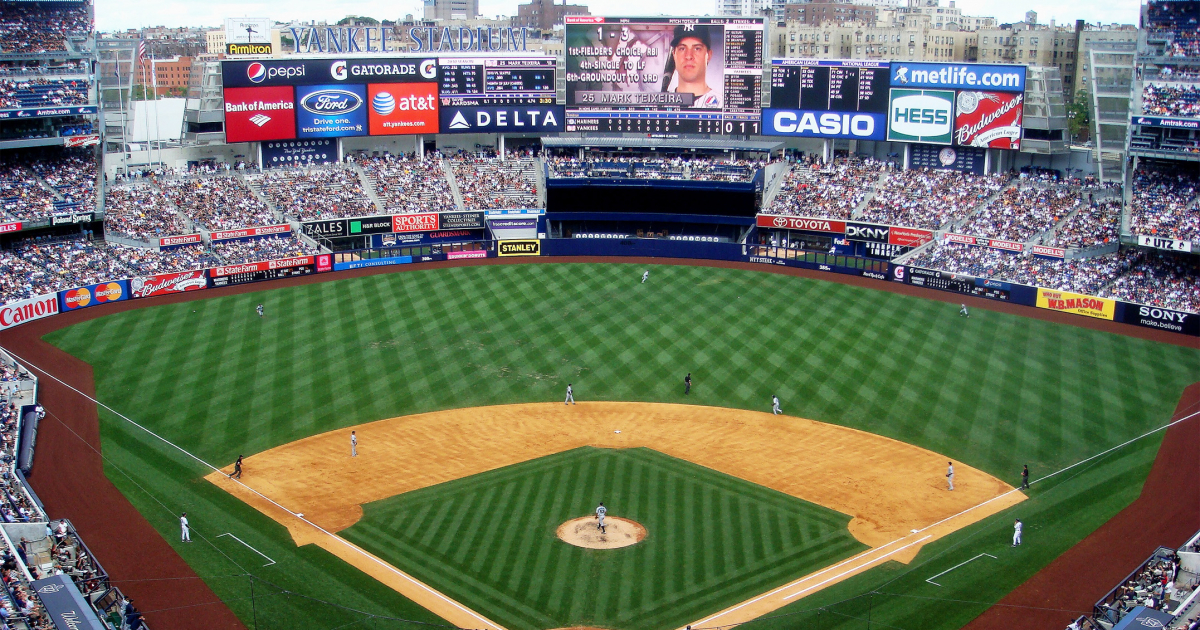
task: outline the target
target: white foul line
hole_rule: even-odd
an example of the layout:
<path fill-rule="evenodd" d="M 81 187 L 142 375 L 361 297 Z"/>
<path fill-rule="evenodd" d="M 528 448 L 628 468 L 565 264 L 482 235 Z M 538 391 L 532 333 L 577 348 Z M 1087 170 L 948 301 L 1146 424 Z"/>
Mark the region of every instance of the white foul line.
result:
<path fill-rule="evenodd" d="M 928 578 L 925 581 L 936 586 L 943 586 L 932 581 L 933 579 L 950 572 L 981 557 L 986 556 L 996 559 L 996 557 L 986 553 L 981 553 L 976 556 L 949 569 Z"/>
<path fill-rule="evenodd" d="M 841 573 L 783 598 L 785 601 L 803 594 L 811 590 L 816 589 L 832 581 L 834 581 L 848 574 L 865 569 L 878 562 L 907 548 L 921 543 L 933 537 L 931 535 L 927 535 L 922 538 L 907 544 L 870 561 L 862 565 L 848 569 Z"/>
<path fill-rule="evenodd" d="M 266 567 L 276 564 L 276 561 L 267 556 L 236 536 L 228 532 L 227 533 L 221 534 L 217 536 L 218 538 L 224 536 L 229 536 L 269 561 L 270 562 L 262 567 Z"/>

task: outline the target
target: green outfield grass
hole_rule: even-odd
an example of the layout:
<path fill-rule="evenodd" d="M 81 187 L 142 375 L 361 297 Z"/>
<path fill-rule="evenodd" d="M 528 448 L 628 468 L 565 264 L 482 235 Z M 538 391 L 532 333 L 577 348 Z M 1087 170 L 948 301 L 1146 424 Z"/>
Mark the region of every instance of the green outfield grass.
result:
<path fill-rule="evenodd" d="M 644 267 L 622 264 L 525 264 L 416 271 L 310 285 L 136 310 L 77 325 L 49 335 L 49 340 L 94 366 L 98 398 L 214 465 L 327 430 L 403 414 L 482 405 L 561 399 L 566 383 L 573 382 L 577 399 L 682 402 L 682 377 L 691 371 L 695 384 L 687 403 L 768 410 L 771 393 L 778 394 L 786 413 L 871 431 L 937 451 L 1014 483 L 1024 462 L 1039 477 L 1165 423 L 1183 387 L 1200 379 L 1200 352 L 1188 349 L 976 309 L 969 320 L 957 317 L 957 305 L 831 283 L 758 272 L 682 266 L 654 266 L 647 284 L 638 284 Z M 913 566 L 887 565 L 793 605 L 793 612 L 882 587 L 904 590 L 880 605 L 874 621 L 906 627 L 956 628 L 1095 528 L 1136 496 L 1161 438 L 1157 436 L 1033 489 L 1032 500 L 923 550 Z M 206 471 L 110 414 L 102 413 L 102 436 L 109 477 L 171 542 L 175 540 L 178 512 L 186 509 L 200 533 L 233 532 L 280 563 L 260 570 L 253 555 L 227 539 L 177 548 L 247 622 L 252 619 L 245 578 L 216 578 L 248 570 L 283 588 L 371 613 L 433 621 L 425 612 L 318 549 L 294 547 L 284 529 L 200 479 Z M 270 622 L 259 615 L 258 628 L 336 628 L 360 617 L 296 597 L 277 596 Z M 953 585 L 937 591 L 923 579 L 1006 539 L 1014 512 L 1027 522 L 1026 546 L 983 569 L 959 570 Z M 741 593 L 710 599 L 713 610 L 736 602 Z M 262 301 L 268 316 L 260 321 L 253 311 Z M 975 603 L 950 603 L 951 593 Z M 835 627 L 829 613 L 820 627 Z"/>
<path fill-rule="evenodd" d="M 364 506 L 364 517 L 343 536 L 512 630 L 533 630 L 579 626 L 649 630 L 681 627 L 730 600 L 747 599 L 796 576 L 805 575 L 868 548 L 850 535 L 846 527 L 852 517 L 647 449 L 617 450 L 582 448 L 386 499 Z M 602 500 L 613 515 L 635 520 L 648 529 L 647 539 L 631 548 L 589 551 L 558 541 L 554 531 L 562 522 L 591 513 Z"/>

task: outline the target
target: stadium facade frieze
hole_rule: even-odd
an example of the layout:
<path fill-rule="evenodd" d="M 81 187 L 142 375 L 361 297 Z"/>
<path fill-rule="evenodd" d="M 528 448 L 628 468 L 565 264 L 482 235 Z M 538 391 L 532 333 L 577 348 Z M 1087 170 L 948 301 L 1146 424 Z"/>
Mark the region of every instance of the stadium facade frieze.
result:
<path fill-rule="evenodd" d="M 389 27 L 311 26 L 294 25 L 288 29 L 299 53 L 332 53 L 341 54 L 364 53 L 417 53 L 464 52 L 486 53 L 503 52 L 523 52 L 528 50 L 529 29 L 525 27 L 454 27 L 418 26 L 410 27 L 406 32 L 408 43 L 403 44 L 395 38 L 395 32 Z"/>

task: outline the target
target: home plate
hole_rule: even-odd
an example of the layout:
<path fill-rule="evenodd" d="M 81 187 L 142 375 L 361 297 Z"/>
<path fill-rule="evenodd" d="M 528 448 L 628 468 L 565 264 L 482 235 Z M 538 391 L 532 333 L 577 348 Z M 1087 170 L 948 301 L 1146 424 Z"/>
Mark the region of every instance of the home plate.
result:
<path fill-rule="evenodd" d="M 622 432 L 619 430 L 615 430 L 614 432 L 615 434 L 619 434 Z"/>

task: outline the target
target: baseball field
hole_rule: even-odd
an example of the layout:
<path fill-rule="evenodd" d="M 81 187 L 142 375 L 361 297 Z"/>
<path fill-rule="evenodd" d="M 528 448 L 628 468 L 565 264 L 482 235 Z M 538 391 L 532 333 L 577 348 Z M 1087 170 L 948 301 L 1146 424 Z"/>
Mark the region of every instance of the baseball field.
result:
<path fill-rule="evenodd" d="M 45 339 L 92 366 L 99 412 L 105 474 L 247 628 L 416 628 L 431 624 L 530 630 L 582 626 L 637 630 L 719 626 L 760 617 L 752 626 L 769 628 L 962 627 L 1136 499 L 1162 441 L 1161 431 L 1089 459 L 1167 423 L 1184 388 L 1200 379 L 1200 351 L 978 308 L 961 318 L 956 305 L 891 292 L 750 270 L 661 265 L 641 284 L 641 265 L 580 263 L 476 266 L 373 275 L 126 310 L 51 332 Z M 599 501 L 647 529 L 645 540 L 624 549 L 580 549 L 556 539 L 559 524 L 590 513 Z M 244 478 L 235 484 L 207 465 L 230 471 L 238 455 L 246 455 Z M 179 543 L 178 516 L 185 510 L 194 528 L 192 543 Z M 1025 522 L 1024 545 L 1010 547 L 1013 518 Z M 1033 488 L 1017 492 L 1023 463 L 1032 469 Z M 956 491 L 945 490 L 946 461 L 956 463 Z M 349 430 L 360 434 L 359 457 L 350 457 Z M 771 394 L 779 395 L 785 415 L 770 415 Z M 579 405 L 561 404 L 569 382 Z M 685 396 L 682 377 L 690 371 L 695 385 Z"/>

